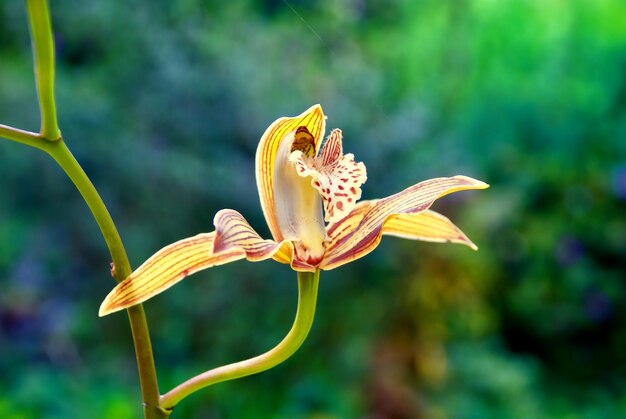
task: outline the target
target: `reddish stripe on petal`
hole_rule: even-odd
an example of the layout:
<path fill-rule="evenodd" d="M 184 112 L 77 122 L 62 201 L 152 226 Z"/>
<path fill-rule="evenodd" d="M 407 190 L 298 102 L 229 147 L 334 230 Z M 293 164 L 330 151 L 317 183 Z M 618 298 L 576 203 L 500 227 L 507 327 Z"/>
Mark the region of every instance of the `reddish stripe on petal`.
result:
<path fill-rule="evenodd" d="M 143 302 L 169 288 L 189 275 L 200 270 L 245 258 L 245 253 L 238 249 L 217 253 L 213 252 L 215 233 L 204 233 L 190 238 L 184 239 L 165 247 L 157 252 L 129 276 L 112 290 L 102 303 L 99 314 L 103 316 L 111 313 Z"/>
<path fill-rule="evenodd" d="M 357 226 L 359 225 L 365 214 L 369 209 L 378 200 L 370 200 L 366 201 L 362 201 L 358 202 L 352 211 L 344 218 L 336 222 L 327 224 L 327 237 L 326 248 L 329 249 L 334 248 L 338 242 L 348 235 L 352 234 Z"/>
<path fill-rule="evenodd" d="M 382 234 L 408 239 L 425 241 L 442 243 L 447 242 L 463 244 L 468 246 L 474 250 L 477 250 L 477 246 L 455 225 L 446 217 L 432 210 L 427 210 L 416 214 L 399 214 L 391 217 L 383 224 Z"/>
<path fill-rule="evenodd" d="M 329 135 L 321 151 L 322 164 L 325 166 L 331 165 L 338 161 L 343 153 L 342 148 L 342 133 L 340 129 L 334 129 Z"/>
<path fill-rule="evenodd" d="M 241 214 L 233 210 L 226 209 L 218 212 L 214 219 L 214 224 L 216 228 L 216 236 L 214 247 L 214 252 L 222 252 L 235 249 L 239 249 L 245 252 L 246 258 L 250 261 L 260 261 L 272 258 L 278 262 L 291 264 L 292 268 L 296 270 L 314 271 L 315 268 L 304 262 L 297 260 L 292 242 L 285 240 L 278 242 L 262 239 L 253 229 Z"/>
<path fill-rule="evenodd" d="M 329 227 L 328 231 L 330 240 L 325 257 L 319 268 L 329 270 L 361 257 L 372 251 L 380 242 L 386 220 L 396 214 L 410 214 L 419 213 L 428 209 L 435 200 L 447 194 L 463 190 L 476 189 L 483 189 L 489 186 L 484 183 L 466 176 L 457 176 L 448 178 L 438 178 L 421 182 L 389 197 L 367 203 L 361 203 L 344 219 Z"/>

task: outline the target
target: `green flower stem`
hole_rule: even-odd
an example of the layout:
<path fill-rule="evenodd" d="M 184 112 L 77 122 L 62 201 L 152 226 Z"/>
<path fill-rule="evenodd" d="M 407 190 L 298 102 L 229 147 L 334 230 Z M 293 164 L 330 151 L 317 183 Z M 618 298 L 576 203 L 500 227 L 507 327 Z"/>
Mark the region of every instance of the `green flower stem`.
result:
<path fill-rule="evenodd" d="M 0 124 L 0 136 L 8 139 L 38 148 L 46 152 L 58 163 L 75 185 L 90 209 L 100 229 L 109 250 L 113 263 L 112 275 L 118 283 L 124 280 L 132 271 L 121 239 L 113 221 L 104 203 L 93 185 L 62 139 L 55 141 L 46 141 L 41 135 L 21 130 Z M 136 305 L 127 310 L 131 328 L 138 367 L 145 419 L 164 419 L 169 417 L 171 412 L 160 407 L 160 396 L 147 321 L 142 305 Z"/>
<path fill-rule="evenodd" d="M 36 147 L 41 149 L 41 143 L 43 142 L 43 138 L 39 134 L 23 130 L 0 124 L 0 137 L 4 138 L 24 144 Z"/>
<path fill-rule="evenodd" d="M 38 136 L 28 132 L 5 126 L 0 126 L 0 135 L 12 140 L 33 146 L 45 151 L 58 163 L 75 185 L 90 209 L 101 231 L 113 260 L 113 276 L 119 283 L 132 272 L 123 244 L 108 210 L 91 182 L 62 140 L 57 119 L 54 92 L 54 77 L 55 65 L 54 46 L 49 9 L 47 0 L 26 0 L 31 32 L 34 61 L 34 68 L 41 115 L 41 130 Z M 127 310 L 132 332 L 138 366 L 145 419 L 160 419 L 169 417 L 169 412 L 159 407 L 159 393 L 156 372 L 146 317 L 142 305 L 137 305 Z"/>
<path fill-rule="evenodd" d="M 57 121 L 56 108 L 54 96 L 54 45 L 49 12 L 47 0 L 27 0 L 27 4 L 32 40 L 34 60 L 35 76 L 37 87 L 40 106 L 41 118 L 41 135 L 46 139 L 52 141 L 58 140 L 61 136 Z"/>
<path fill-rule="evenodd" d="M 235 379 L 265 371 L 283 362 L 296 352 L 302 344 L 310 331 L 314 318 L 320 272 L 318 269 L 315 273 L 305 272 L 298 272 L 298 307 L 294 322 L 290 331 L 278 345 L 264 354 L 239 362 L 223 366 L 207 371 L 184 382 L 161 397 L 161 406 L 166 409 L 171 409 L 180 401 L 191 394 L 205 387 L 221 382 Z"/>
<path fill-rule="evenodd" d="M 122 241 L 111 217 L 104 203 L 93 185 L 62 139 L 54 142 L 44 142 L 38 146 L 45 151 L 58 163 L 75 185 L 90 209 L 101 231 L 113 260 L 112 275 L 119 282 L 126 278 L 132 271 Z M 130 322 L 135 348 L 144 407 L 144 414 L 147 419 L 167 418 L 170 413 L 159 407 L 159 392 L 155 366 L 147 323 L 142 305 L 136 305 L 127 310 Z"/>
<path fill-rule="evenodd" d="M 90 209 L 101 231 L 115 265 L 115 277 L 118 282 L 124 279 L 132 272 L 125 250 L 118 232 L 104 203 L 93 185 L 66 145 L 64 141 L 61 140 L 57 142 L 46 142 L 40 146 L 45 151 L 58 163 L 75 185 Z"/>

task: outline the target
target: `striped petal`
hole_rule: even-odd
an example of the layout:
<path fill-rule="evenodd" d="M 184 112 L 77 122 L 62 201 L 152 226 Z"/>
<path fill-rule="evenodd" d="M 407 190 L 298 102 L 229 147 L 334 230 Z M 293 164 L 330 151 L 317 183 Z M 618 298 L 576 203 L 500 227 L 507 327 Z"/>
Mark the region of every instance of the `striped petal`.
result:
<path fill-rule="evenodd" d="M 318 150 L 325 130 L 325 117 L 320 105 L 314 105 L 299 116 L 293 117 L 284 117 L 277 120 L 266 130 L 261 139 L 256 154 L 256 176 L 262 209 L 270 231 L 275 241 L 279 242 L 285 239 L 282 232 L 277 218 L 275 204 L 274 179 L 276 160 L 281 142 L 286 139 L 293 142 L 296 130 L 301 127 L 305 127 L 312 136 L 315 144 L 314 150 Z"/>
<path fill-rule="evenodd" d="M 455 225 L 446 217 L 432 210 L 426 210 L 422 212 L 413 214 L 398 214 L 391 217 L 383 224 L 382 234 L 408 239 L 441 243 L 449 242 L 463 244 L 468 246 L 474 250 L 478 249 L 476 245 Z"/>
<path fill-rule="evenodd" d="M 265 260 L 271 258 L 281 263 L 290 264 L 293 269 L 297 271 L 303 271 L 314 272 L 315 268 L 295 256 L 294 247 L 293 243 L 288 240 L 284 240 L 278 243 L 272 240 L 264 240 L 258 234 L 249 224 L 241 214 L 233 210 L 226 209 L 218 212 L 213 220 L 216 227 L 216 237 L 214 247 L 214 252 L 226 252 L 239 249 L 245 252 L 246 258 L 252 262 Z"/>
<path fill-rule="evenodd" d="M 339 242 L 341 242 L 348 236 L 354 234 L 355 230 L 359 225 L 366 213 L 378 200 L 367 200 L 358 202 L 353 210 L 344 218 L 337 222 L 328 224 L 327 229 L 327 235 L 326 248 L 330 250 L 337 246 Z"/>
<path fill-rule="evenodd" d="M 215 232 L 198 235 L 178 241 L 163 248 L 153 255 L 127 278 L 116 286 L 105 299 L 100 308 L 99 315 L 103 316 L 143 302 L 171 287 L 189 275 L 200 270 L 234 261 L 246 257 L 245 252 L 240 249 L 231 249 L 217 253 L 213 251 L 215 236 Z"/>
<path fill-rule="evenodd" d="M 345 218 L 336 223 L 329 225 L 327 231 L 329 236 L 326 255 L 319 267 L 326 270 L 332 269 L 364 256 L 376 248 L 380 241 L 386 221 L 398 214 L 413 214 L 420 213 L 428 209 L 435 200 L 447 194 L 463 190 L 482 189 L 489 187 L 486 183 L 464 176 L 454 176 L 456 177 L 431 179 L 417 184 L 389 197 L 373 201 L 366 201 L 357 205 L 353 211 Z"/>
<path fill-rule="evenodd" d="M 276 242 L 262 239 L 252 228 L 239 212 L 232 210 L 220 210 L 213 219 L 217 231 L 184 239 L 167 246 L 157 252 L 127 278 L 115 287 L 102 303 L 99 314 L 103 316 L 143 302 L 166 290 L 188 276 L 198 271 L 245 258 L 252 262 L 262 261 L 271 258 L 281 263 L 290 264 L 294 270 L 314 272 L 315 268 L 295 258 L 293 244 L 289 241 Z"/>

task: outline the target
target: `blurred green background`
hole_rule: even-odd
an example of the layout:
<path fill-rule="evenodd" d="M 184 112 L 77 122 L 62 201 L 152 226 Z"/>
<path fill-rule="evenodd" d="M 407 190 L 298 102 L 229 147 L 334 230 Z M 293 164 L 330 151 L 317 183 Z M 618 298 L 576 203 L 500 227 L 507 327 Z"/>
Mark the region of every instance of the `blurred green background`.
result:
<path fill-rule="evenodd" d="M 202 390 L 176 407 L 175 418 L 626 418 L 626 216 L 626 3 L 621 0 L 453 0 L 217 1 L 51 1 L 56 44 L 58 114 L 65 139 L 108 204 L 135 267 L 163 245 L 211 229 L 213 213 L 222 208 L 237 208 L 267 238 L 254 181 L 254 154 L 260 134 L 278 116 L 298 114 L 316 102 L 324 105 L 329 128 L 342 127 L 345 147 L 367 165 L 369 177 L 363 198 L 383 197 L 425 178 L 465 174 L 491 183 L 487 191 L 459 193 L 441 200 L 434 207 L 454 220 L 481 247 L 477 253 L 459 245 L 437 245 L 389 239 L 365 259 L 322 275 L 317 318 L 309 339 L 293 358 L 269 372 Z M 98 319 L 98 305 L 113 286 L 107 251 L 84 202 L 51 158 L 36 150 L 0 139 L 0 416 L 4 418 L 139 418 L 139 391 L 128 321 L 122 313 Z M 240 262 L 194 275 L 146 304 L 162 391 L 210 367 L 256 355 L 277 343 L 290 327 L 296 303 L 296 277 L 284 264 Z M 0 2 L 0 123 L 37 131 L 39 121 L 25 8 L 22 1 Z"/>

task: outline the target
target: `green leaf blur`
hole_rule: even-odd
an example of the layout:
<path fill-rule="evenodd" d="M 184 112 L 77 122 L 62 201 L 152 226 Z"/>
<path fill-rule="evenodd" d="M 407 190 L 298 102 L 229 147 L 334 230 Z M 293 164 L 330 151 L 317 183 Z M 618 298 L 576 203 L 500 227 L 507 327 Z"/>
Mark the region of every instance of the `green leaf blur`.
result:
<path fill-rule="evenodd" d="M 310 337 L 292 359 L 267 373 L 210 387 L 179 404 L 173 418 L 589 418 L 625 417 L 626 277 L 626 3 L 620 0 L 465 0 L 211 1 L 182 0 L 142 2 L 57 0 L 50 4 L 57 51 L 57 112 L 64 137 L 109 206 L 135 267 L 163 245 L 212 228 L 212 217 L 219 208 L 239 209 L 266 238 L 254 177 L 254 152 L 261 133 L 277 116 L 294 115 L 316 102 L 323 105 L 329 128 L 343 128 L 346 147 L 368 166 L 364 199 L 388 195 L 425 178 L 463 174 L 490 182 L 491 189 L 442 198 L 435 208 L 453 219 L 481 249 L 477 253 L 460 246 L 386 240 L 370 257 L 322 275 L 317 315 Z M 47 155 L 20 145 L 0 140 L 0 416 L 4 418 L 131 418 L 139 412 L 139 391 L 126 316 L 96 317 L 99 303 L 113 286 L 106 248 L 79 194 Z M 258 354 L 276 344 L 289 329 L 295 309 L 296 281 L 290 270 L 269 262 L 251 265 L 243 262 L 200 273 L 146 304 L 162 392 L 204 369 Z M 37 132 L 39 120 L 26 15 L 23 2 L 1 2 L 0 7 L 0 122 Z"/>

